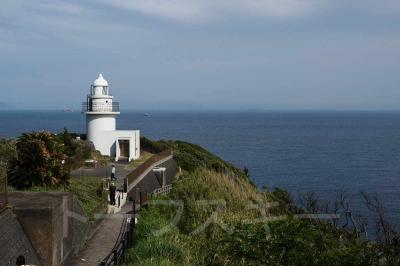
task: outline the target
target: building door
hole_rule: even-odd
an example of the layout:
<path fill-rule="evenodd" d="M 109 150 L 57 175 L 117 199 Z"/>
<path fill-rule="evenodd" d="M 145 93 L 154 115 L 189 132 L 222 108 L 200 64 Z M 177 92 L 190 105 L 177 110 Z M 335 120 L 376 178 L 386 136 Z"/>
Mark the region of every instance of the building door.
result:
<path fill-rule="evenodd" d="M 129 140 L 119 140 L 119 144 L 120 156 L 119 160 L 128 160 L 129 158 Z"/>

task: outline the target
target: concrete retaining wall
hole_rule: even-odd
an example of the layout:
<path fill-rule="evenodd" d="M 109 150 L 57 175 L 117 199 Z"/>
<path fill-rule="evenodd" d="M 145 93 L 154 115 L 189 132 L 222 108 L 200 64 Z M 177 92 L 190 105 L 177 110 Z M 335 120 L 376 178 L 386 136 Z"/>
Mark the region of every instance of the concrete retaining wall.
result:
<path fill-rule="evenodd" d="M 132 190 L 128 192 L 128 198 L 138 200 L 138 195 L 137 195 L 139 191 L 142 191 L 142 193 L 148 194 L 152 193 L 155 189 L 161 188 L 161 186 L 160 182 L 157 178 L 153 171 L 150 171 Z M 173 180 L 176 175 L 178 167 L 176 161 L 172 158 L 156 166 L 167 168 L 166 169 L 166 178 L 167 184 L 172 184 Z"/>
<path fill-rule="evenodd" d="M 85 243 L 91 231 L 91 224 L 87 219 L 79 202 L 74 195 L 70 193 L 56 192 L 36 193 L 30 192 L 14 192 L 9 194 L 9 201 L 17 218 L 23 227 L 26 234 L 35 250 L 42 265 L 61 265 L 69 255 L 76 254 Z"/>

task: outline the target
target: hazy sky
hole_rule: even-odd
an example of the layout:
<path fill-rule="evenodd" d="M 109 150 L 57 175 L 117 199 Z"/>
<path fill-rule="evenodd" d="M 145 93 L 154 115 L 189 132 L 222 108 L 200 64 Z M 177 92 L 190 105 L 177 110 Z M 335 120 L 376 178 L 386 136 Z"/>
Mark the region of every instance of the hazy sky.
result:
<path fill-rule="evenodd" d="M 109 80 L 111 92 L 125 109 L 184 108 L 208 109 L 400 109 L 400 0 L 95 0 L 47 0 L 0 0 L 0 77 L 2 94 L 0 102 L 10 104 L 17 108 L 62 109 L 68 107 L 78 108 L 89 91 L 90 84 L 100 72 Z"/>

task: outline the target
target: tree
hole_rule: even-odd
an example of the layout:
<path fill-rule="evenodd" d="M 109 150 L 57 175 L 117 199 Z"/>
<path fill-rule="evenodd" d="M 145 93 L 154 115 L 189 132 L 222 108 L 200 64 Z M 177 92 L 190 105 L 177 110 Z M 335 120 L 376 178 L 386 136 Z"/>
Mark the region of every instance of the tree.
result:
<path fill-rule="evenodd" d="M 67 157 L 64 153 L 64 145 L 57 139 L 56 135 L 46 132 L 23 133 L 16 142 L 17 157 L 11 161 L 8 173 L 9 183 L 19 189 L 35 186 L 48 186 L 57 184 L 66 173 L 62 162 Z"/>
<path fill-rule="evenodd" d="M 68 158 L 65 163 L 64 167 L 69 170 L 75 169 L 81 166 L 83 161 L 91 156 L 94 148 L 92 144 L 85 141 L 77 140 L 76 138 L 77 134 L 73 134 L 69 132 L 65 127 L 62 133 L 58 134 L 57 137 L 58 141 L 63 145 L 63 152 Z"/>
<path fill-rule="evenodd" d="M 7 169 L 8 162 L 14 159 L 16 154 L 16 148 L 15 141 L 13 140 L 9 140 L 1 138 L 0 139 L 0 186 L 3 186 L 5 182 L 6 175 Z M 3 187 L 1 187 L 0 190 L 3 189 Z"/>
<path fill-rule="evenodd" d="M 13 140 L 9 140 L 1 138 L 0 139 L 0 163 L 1 161 L 4 165 L 5 164 L 15 158 L 16 152 L 16 148 L 15 141 Z"/>

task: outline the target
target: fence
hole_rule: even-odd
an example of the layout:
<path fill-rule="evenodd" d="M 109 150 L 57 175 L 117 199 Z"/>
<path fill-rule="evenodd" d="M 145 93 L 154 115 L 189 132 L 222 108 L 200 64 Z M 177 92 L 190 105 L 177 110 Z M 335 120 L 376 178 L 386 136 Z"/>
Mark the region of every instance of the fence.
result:
<path fill-rule="evenodd" d="M 128 216 L 123 220 L 120 231 L 115 244 L 111 252 L 101 261 L 100 266 L 106 266 L 115 265 L 120 266 L 125 262 L 126 258 L 126 254 L 127 250 L 133 246 L 133 237 L 135 226 L 135 216 L 140 207 L 145 204 L 146 199 L 141 197 L 138 201 L 133 201 L 132 208 L 132 216 Z"/>
<path fill-rule="evenodd" d="M 126 217 L 123 221 L 118 238 L 111 253 L 101 261 L 100 266 L 117 265 L 117 266 L 121 265 L 125 262 L 126 252 L 133 244 L 133 234 L 135 223 L 134 217 Z"/>
<path fill-rule="evenodd" d="M 171 149 L 168 149 L 152 156 L 129 174 L 127 175 L 126 180 L 126 186 L 125 190 L 128 191 L 133 187 L 134 183 L 138 183 L 134 181 L 136 181 L 147 174 L 152 168 L 161 162 L 159 161 L 161 161 L 170 157 L 174 154 L 173 153 Z"/>
<path fill-rule="evenodd" d="M 152 193 L 153 196 L 162 195 L 164 195 L 169 194 L 172 189 L 172 184 L 159 188 L 154 190 Z"/>

